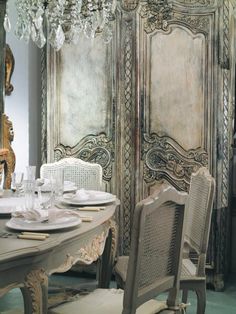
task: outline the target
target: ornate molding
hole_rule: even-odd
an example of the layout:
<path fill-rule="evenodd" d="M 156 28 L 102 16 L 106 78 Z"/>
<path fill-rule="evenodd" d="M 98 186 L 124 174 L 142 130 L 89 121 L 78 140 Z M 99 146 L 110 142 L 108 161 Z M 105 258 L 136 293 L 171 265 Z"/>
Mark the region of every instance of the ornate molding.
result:
<path fill-rule="evenodd" d="M 193 16 L 189 15 L 185 15 L 175 12 L 173 14 L 173 21 L 176 21 L 187 24 L 192 30 L 196 32 L 196 30 L 201 31 L 207 34 L 209 33 L 210 23 L 210 18 L 206 16 L 195 15 Z"/>
<path fill-rule="evenodd" d="M 142 158 L 144 161 L 144 180 L 148 183 L 165 179 L 178 189 L 186 191 L 188 190 L 190 181 L 191 173 L 195 171 L 202 166 L 208 166 L 208 155 L 202 148 L 187 150 L 189 151 L 184 150 L 175 140 L 167 136 L 160 136 L 154 133 L 152 134 L 143 134 L 143 147 Z"/>
<path fill-rule="evenodd" d="M 133 154 L 133 137 L 131 125 L 134 118 L 133 112 L 134 108 L 133 80 L 134 57 L 133 50 L 133 20 L 124 20 L 124 31 L 123 44 L 124 54 L 122 75 L 121 79 L 123 83 L 122 85 L 122 89 L 123 117 L 123 131 L 122 154 L 122 181 L 123 185 L 121 198 L 122 198 L 123 213 L 125 218 L 123 222 L 123 247 L 124 253 L 128 253 L 130 246 L 130 225 L 131 217 L 133 210 L 132 203 L 133 205 L 131 189 L 133 180 L 133 160 L 132 162 Z"/>
<path fill-rule="evenodd" d="M 215 4 L 215 0 L 177 0 L 177 2 L 185 5 L 190 5 L 194 7 L 199 7 L 210 6 L 214 4 Z"/>
<path fill-rule="evenodd" d="M 158 30 L 162 29 L 163 31 L 167 30 L 168 25 L 168 21 L 171 20 L 172 16 L 172 5 L 167 2 L 169 1 L 165 0 L 148 0 L 146 4 L 141 7 L 140 13 L 139 13 L 141 17 L 145 19 L 144 28 L 146 32 L 146 33 L 150 33 L 157 29 Z"/>
<path fill-rule="evenodd" d="M 89 265 L 91 264 L 99 258 L 102 254 L 104 250 L 106 240 L 110 227 L 109 229 L 109 226 L 107 230 L 102 232 L 101 234 L 96 236 L 89 244 L 79 250 L 77 256 L 77 261 L 87 265 Z"/>
<path fill-rule="evenodd" d="M 79 158 L 85 161 L 97 163 L 101 165 L 103 169 L 103 179 L 106 181 L 110 181 L 112 176 L 112 163 L 114 160 L 114 144 L 112 138 L 107 137 L 106 133 L 101 133 L 97 135 L 89 135 L 84 138 L 76 145 L 72 147 L 61 144 L 57 145 L 54 150 L 54 156 L 55 160 L 59 160 L 65 157 L 74 157 Z"/>
<path fill-rule="evenodd" d="M 42 295 L 42 286 L 48 286 L 48 278 L 44 270 L 42 269 L 35 269 L 37 270 L 32 270 L 26 277 L 25 284 L 24 282 L 25 287 L 29 290 L 32 300 L 32 307 L 33 313 L 41 313 L 41 308 L 40 310 Z"/>
<path fill-rule="evenodd" d="M 102 254 L 104 250 L 106 239 L 108 235 L 109 230 L 111 229 L 113 234 L 113 231 L 114 233 L 113 227 L 110 221 L 108 223 L 103 225 L 103 231 L 99 234 L 95 235 L 88 244 L 80 248 L 74 255 L 68 254 L 67 253 L 64 261 L 60 266 L 56 268 L 51 270 L 50 273 L 51 274 L 56 272 L 61 273 L 65 272 L 72 268 L 72 266 L 76 264 L 78 262 L 86 265 L 90 265 L 91 264 L 99 258 Z M 112 238 L 113 240 L 113 235 Z"/>
<path fill-rule="evenodd" d="M 137 5 L 138 7 L 139 0 L 121 0 L 121 5 L 122 9 L 126 10 L 127 11 L 131 11 L 135 9 L 136 9 Z"/>

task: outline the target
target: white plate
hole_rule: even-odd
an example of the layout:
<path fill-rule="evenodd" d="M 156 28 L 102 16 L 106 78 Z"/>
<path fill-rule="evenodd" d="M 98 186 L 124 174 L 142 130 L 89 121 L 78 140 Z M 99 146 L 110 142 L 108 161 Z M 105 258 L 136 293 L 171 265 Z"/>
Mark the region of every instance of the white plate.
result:
<path fill-rule="evenodd" d="M 80 218 L 78 217 L 73 216 L 70 216 L 66 217 L 62 217 L 52 222 L 42 223 L 36 221 L 32 221 L 26 220 L 23 218 L 11 218 L 6 224 L 6 226 L 10 228 L 15 230 L 30 231 L 42 231 L 51 230 L 64 229 L 77 226 L 82 222 Z"/>
<path fill-rule="evenodd" d="M 76 195 L 70 196 L 72 195 L 65 195 L 59 200 L 63 203 L 73 205 L 97 205 L 110 203 L 115 201 L 116 200 L 116 196 L 107 192 L 100 191 L 86 190 L 85 189 L 85 193 L 88 195 L 88 199 L 79 199 Z"/>

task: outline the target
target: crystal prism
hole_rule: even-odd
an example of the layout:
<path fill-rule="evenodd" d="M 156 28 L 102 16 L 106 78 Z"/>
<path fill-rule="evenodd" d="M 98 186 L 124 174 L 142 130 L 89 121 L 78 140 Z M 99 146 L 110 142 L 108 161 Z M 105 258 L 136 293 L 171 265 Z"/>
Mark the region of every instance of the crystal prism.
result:
<path fill-rule="evenodd" d="M 11 28 L 11 25 L 10 20 L 7 14 L 6 14 L 4 18 L 4 28 L 6 32 L 10 32 Z"/>

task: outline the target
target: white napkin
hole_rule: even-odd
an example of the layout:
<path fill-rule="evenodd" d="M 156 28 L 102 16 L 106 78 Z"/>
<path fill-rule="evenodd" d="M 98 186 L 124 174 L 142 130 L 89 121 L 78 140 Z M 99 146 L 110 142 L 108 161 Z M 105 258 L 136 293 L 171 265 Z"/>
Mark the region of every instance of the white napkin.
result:
<path fill-rule="evenodd" d="M 46 210 L 35 209 L 33 210 L 25 210 L 21 209 L 23 210 L 17 210 L 11 214 L 12 217 L 17 218 L 25 218 L 26 220 L 35 221 L 39 221 L 39 222 L 43 220 L 48 218 L 48 211 Z"/>
<path fill-rule="evenodd" d="M 13 213 L 12 212 L 12 217 L 19 218 L 24 218 L 27 220 L 37 222 L 41 222 L 48 218 L 49 222 L 53 222 L 58 220 L 62 218 L 68 217 L 75 216 L 82 219 L 82 221 L 92 221 L 92 217 L 88 216 L 82 216 L 76 211 L 67 209 L 65 210 L 55 208 L 51 208 L 48 210 L 42 210 L 38 209 L 30 210 L 18 210 Z"/>
<path fill-rule="evenodd" d="M 88 192 L 84 189 L 79 189 L 74 196 L 74 198 L 75 198 L 81 201 L 88 200 L 90 196 Z"/>

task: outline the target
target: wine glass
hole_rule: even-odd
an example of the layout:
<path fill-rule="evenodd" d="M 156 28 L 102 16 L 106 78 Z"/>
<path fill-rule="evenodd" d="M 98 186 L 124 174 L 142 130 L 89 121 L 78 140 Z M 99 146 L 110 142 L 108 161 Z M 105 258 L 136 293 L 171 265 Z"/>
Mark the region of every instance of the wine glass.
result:
<path fill-rule="evenodd" d="M 20 197 L 21 191 L 24 175 L 24 173 L 22 172 L 15 172 L 13 173 L 12 174 L 12 189 L 15 189 L 16 193 L 17 198 L 19 195 Z"/>

